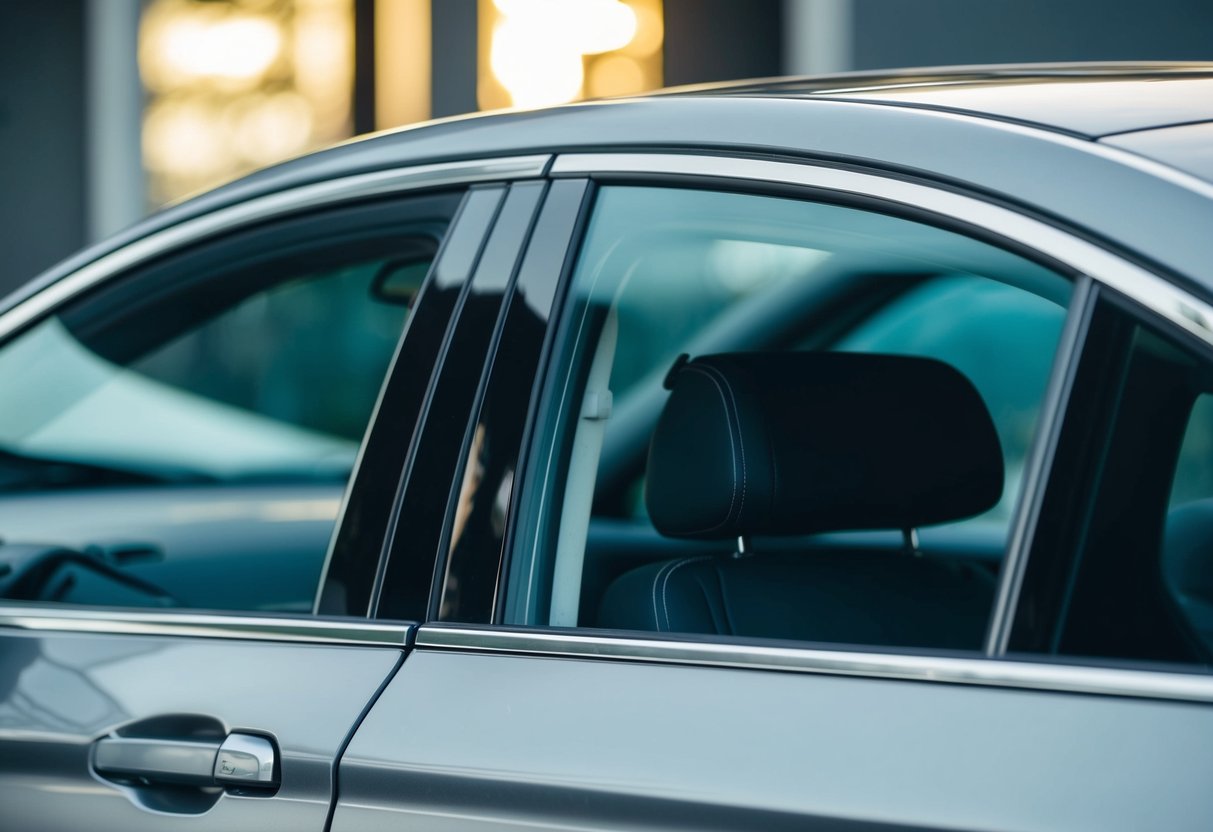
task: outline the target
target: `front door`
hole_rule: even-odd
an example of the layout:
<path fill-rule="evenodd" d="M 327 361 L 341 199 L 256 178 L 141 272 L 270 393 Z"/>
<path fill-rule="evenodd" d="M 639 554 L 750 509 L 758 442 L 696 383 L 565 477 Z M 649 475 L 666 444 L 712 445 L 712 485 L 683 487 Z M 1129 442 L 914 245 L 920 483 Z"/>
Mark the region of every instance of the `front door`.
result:
<path fill-rule="evenodd" d="M 325 829 L 334 792 L 335 762 L 362 713 L 403 660 L 411 624 L 370 622 L 361 588 L 372 584 L 386 527 L 361 495 L 387 493 L 389 506 L 454 308 L 500 207 L 506 187 L 491 184 L 336 207 L 240 230 L 179 251 L 167 250 L 23 328 L 0 349 L 0 828 L 26 831 L 76 829 L 164 830 L 187 821 L 192 829 Z M 374 464 L 359 465 L 368 434 L 375 443 Z M 391 419 L 368 432 L 375 413 Z"/>

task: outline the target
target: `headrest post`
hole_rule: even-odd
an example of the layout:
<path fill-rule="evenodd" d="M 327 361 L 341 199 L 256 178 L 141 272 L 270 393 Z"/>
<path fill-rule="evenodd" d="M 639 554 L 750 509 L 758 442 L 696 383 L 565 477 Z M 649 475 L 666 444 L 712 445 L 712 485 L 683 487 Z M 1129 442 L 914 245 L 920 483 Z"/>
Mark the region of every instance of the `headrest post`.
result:
<path fill-rule="evenodd" d="M 907 552 L 917 557 L 922 555 L 918 533 L 915 528 L 907 528 L 902 530 L 904 546 Z"/>
<path fill-rule="evenodd" d="M 750 545 L 746 536 L 742 535 L 737 537 L 736 542 L 736 550 L 733 554 L 733 557 L 738 558 L 744 557 L 751 554 Z"/>

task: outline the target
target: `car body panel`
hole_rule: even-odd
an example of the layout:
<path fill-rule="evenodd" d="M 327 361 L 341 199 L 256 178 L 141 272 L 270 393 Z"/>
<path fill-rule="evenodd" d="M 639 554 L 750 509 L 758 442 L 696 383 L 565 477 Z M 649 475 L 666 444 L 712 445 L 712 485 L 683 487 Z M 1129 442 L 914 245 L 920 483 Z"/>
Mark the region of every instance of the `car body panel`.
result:
<path fill-rule="evenodd" d="M 374 137 L 323 153 L 305 172 L 324 176 L 340 175 L 344 168 L 412 164 L 452 154 L 596 151 L 611 146 L 620 149 L 686 149 L 799 156 L 894 170 L 969 188 L 1030 207 L 1128 249 L 1157 258 L 1166 267 L 1187 274 L 1200 274 L 1197 263 L 1209 261 L 1213 243 L 1206 248 L 1194 228 L 1213 188 L 1177 172 L 1169 178 L 1157 163 L 1130 164 L 1137 159 L 1086 141 L 983 118 L 876 104 L 820 100 L 698 96 L 603 102 L 530 113 L 516 113 L 448 121 Z M 286 188 L 305 171 L 284 166 L 248 183 Z M 1163 214 L 1139 212 L 1122 200 L 1125 193 L 1135 193 L 1138 203 L 1160 207 Z"/>
<path fill-rule="evenodd" d="M 248 177 L 169 208 L 54 267 L 0 303 L 6 309 L 110 251 L 192 218 L 255 198 L 319 182 L 406 166 L 523 154 L 616 149 L 690 148 L 814 157 L 897 170 L 949 181 L 1016 201 L 1060 218 L 1129 250 L 1150 254 L 1163 266 L 1190 276 L 1208 274 L 1195 266 L 1209 260 L 1209 253 L 1192 234 L 1192 215 L 1211 191 L 1202 181 L 1150 161 L 1144 170 L 1121 152 L 1040 128 L 1005 123 L 976 111 L 966 114 L 804 96 L 789 100 L 805 82 L 714 87 L 692 94 L 597 102 L 550 109 L 455 117 L 367 137 L 263 170 Z M 1074 76 L 1140 75 L 1157 68 L 1128 66 L 1112 70 L 1097 65 L 1089 70 L 1071 66 L 1063 76 L 1072 84 Z M 886 73 L 850 78 L 870 84 L 951 78 L 925 70 L 898 77 Z M 1123 193 L 1140 193 L 1140 202 L 1178 207 L 1166 215 L 1140 214 L 1123 204 Z M 1174 65 L 1173 71 L 1208 76 L 1209 65 Z M 834 76 L 820 83 L 838 89 L 849 76 Z M 1209 117 L 1198 100 L 1188 121 Z M 990 75 L 967 68 L 958 75 L 988 80 Z M 1171 231 L 1177 221 L 1184 234 L 1185 245 Z M 1213 279 L 1194 277 L 1208 290 Z M 1041 85 L 1028 73 L 1027 88 Z M 1150 245 L 1160 235 L 1171 244 Z M 1116 110 L 1115 100 L 1103 109 Z"/>
<path fill-rule="evenodd" d="M 1102 143 L 1123 149 L 1171 166 L 1213 183 L 1213 120 L 1197 123 L 1138 131 L 1104 138 Z"/>
<path fill-rule="evenodd" d="M 0 659 L 0 827 L 28 832 L 70 829 L 162 830 L 183 819 L 198 829 L 281 828 L 323 830 L 331 797 L 333 762 L 363 710 L 398 664 L 401 649 L 263 643 L 214 639 L 6 632 Z M 149 810 L 138 803 L 139 791 L 107 782 L 91 771 L 89 756 L 96 740 L 134 722 L 168 716 L 219 722 L 224 729 L 260 732 L 276 739 L 281 753 L 281 787 L 274 797 L 245 797 L 223 794 L 209 811 L 196 815 Z"/>
<path fill-rule="evenodd" d="M 822 91 L 817 96 L 922 107 L 994 117 L 1069 132 L 1091 138 L 1182 123 L 1213 117 L 1213 72 L 1173 77 L 1148 76 L 1119 80 L 1098 76 L 1082 78 L 997 78 L 984 82 L 929 82 L 919 86 L 912 82 L 871 90 L 862 88 L 852 91 Z"/>
<path fill-rule="evenodd" d="M 1213 764 L 1213 713 L 1206 706 L 925 683 L 551 657 L 458 654 L 416 649 L 372 710 L 340 763 L 342 789 L 332 830 L 386 830 L 419 823 L 430 829 L 726 828 L 1116 830 L 1208 828 L 1213 822 L 1213 800 L 1204 775 Z"/>

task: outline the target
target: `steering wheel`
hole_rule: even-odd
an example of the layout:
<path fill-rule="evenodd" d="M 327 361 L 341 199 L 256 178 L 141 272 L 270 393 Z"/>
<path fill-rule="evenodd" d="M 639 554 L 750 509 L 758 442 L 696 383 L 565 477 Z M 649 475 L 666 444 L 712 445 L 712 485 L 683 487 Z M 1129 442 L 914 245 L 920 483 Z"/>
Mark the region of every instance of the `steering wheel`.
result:
<path fill-rule="evenodd" d="M 180 602 L 165 590 L 150 582 L 122 571 L 103 559 L 99 552 L 87 551 L 82 552 L 60 546 L 36 544 L 0 544 L 0 598 L 26 601 L 59 599 L 45 597 L 47 590 L 65 567 L 73 566 L 82 568 L 114 583 L 147 597 L 151 606 L 181 606 Z M 65 591 L 64 587 L 55 591 L 56 596 Z"/>

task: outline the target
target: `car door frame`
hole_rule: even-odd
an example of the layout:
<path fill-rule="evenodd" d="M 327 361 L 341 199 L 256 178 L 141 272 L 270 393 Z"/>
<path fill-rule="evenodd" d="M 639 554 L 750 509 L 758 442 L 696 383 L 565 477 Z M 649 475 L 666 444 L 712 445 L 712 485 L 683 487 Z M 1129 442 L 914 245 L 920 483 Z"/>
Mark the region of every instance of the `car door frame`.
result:
<path fill-rule="evenodd" d="M 236 614 L 198 610 L 155 611 L 29 603 L 0 603 L 0 644 L 15 638 L 23 645 L 73 642 L 111 645 L 137 644 L 153 652 L 171 653 L 175 647 L 229 646 L 244 658 L 236 664 L 256 669 L 256 656 L 286 664 L 290 677 L 300 684 L 313 664 L 302 657 L 342 656 L 367 671 L 357 675 L 364 683 L 340 694 L 345 704 L 340 743 L 328 749 L 328 778 L 316 778 L 316 760 L 294 747 L 290 737 L 277 737 L 284 755 L 307 759 L 312 771 L 298 787 L 283 780 L 282 792 L 294 791 L 294 803 L 324 803 L 327 824 L 336 796 L 337 759 L 361 717 L 402 662 L 416 625 L 414 621 L 374 622 L 365 615 L 329 616 L 290 614 Z M 502 194 L 514 181 L 541 180 L 550 159 L 546 154 L 430 164 L 356 174 L 261 196 L 157 231 L 99 257 L 0 314 L 0 341 L 14 337 L 86 292 L 172 252 L 254 225 L 351 205 L 449 189 L 481 189 Z M 410 315 L 368 426 L 355 470 L 361 473 L 367 444 L 378 431 L 399 431 L 400 422 L 383 426 L 385 400 L 405 398 L 397 393 L 403 377 L 413 389 L 427 389 L 431 372 L 409 375 L 408 353 L 421 338 L 414 325 L 419 315 Z M 466 283 L 500 214 L 498 197 L 488 217 L 472 227 L 471 254 L 456 252 L 467 269 L 448 278 L 458 292 Z M 432 329 L 426 349 L 435 361 L 419 365 L 427 369 L 440 365 L 448 344 L 443 335 L 458 316 L 449 314 Z M 364 487 L 397 482 L 403 458 L 384 457 Z M 358 540 L 374 544 L 370 570 L 378 565 L 384 526 L 365 525 Z M 208 709 L 231 729 L 259 729 L 225 719 L 222 700 Z M 457 211 L 436 262 L 436 270 L 462 220 Z M 255 815 L 273 820 L 272 800 L 254 799 Z M 91 765 L 76 774 L 62 774 L 70 783 L 80 778 L 95 790 Z M 349 489 L 335 529 L 345 529 Z M 32 738 L 20 730 L 6 739 L 17 744 Z M 14 685 L 23 667 L 9 667 Z M 206 822 L 231 823 L 231 814 Z M 153 812 L 143 821 L 160 824 Z M 411 397 L 419 409 L 424 397 Z M 231 695 L 231 684 L 217 686 Z M 36 776 L 21 781 L 37 785 Z M 417 307 L 423 309 L 425 287 Z M 119 726 L 106 726 L 101 735 Z"/>
<path fill-rule="evenodd" d="M 913 181 L 883 173 L 814 164 L 732 156 L 707 156 L 690 153 L 562 153 L 553 162 L 550 175 L 554 180 L 588 178 L 597 183 L 710 187 L 822 200 L 863 208 L 887 211 L 911 219 L 924 220 L 1029 256 L 1074 279 L 1074 289 L 1042 406 L 1040 424 L 1025 467 L 1020 506 L 1015 512 L 1003 572 L 984 651 L 989 658 L 1004 656 L 1045 482 L 1049 472 L 1089 323 L 1101 290 L 1119 295 L 1208 345 L 1213 345 L 1213 306 L 1128 259 L 1062 225 L 1050 216 L 925 180 Z M 565 292 L 578 241 L 574 241 L 561 278 Z M 492 619 L 499 624 L 512 624 L 511 617 L 499 603 Z M 521 473 L 522 480 L 534 482 L 535 476 Z"/>

